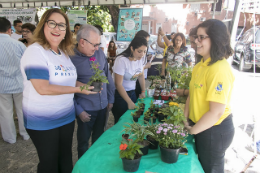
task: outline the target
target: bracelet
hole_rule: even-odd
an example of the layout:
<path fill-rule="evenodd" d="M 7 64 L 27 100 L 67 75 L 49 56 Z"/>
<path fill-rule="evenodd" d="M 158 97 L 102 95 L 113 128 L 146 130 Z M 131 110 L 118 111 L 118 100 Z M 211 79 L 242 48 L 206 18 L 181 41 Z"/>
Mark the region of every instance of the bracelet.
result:
<path fill-rule="evenodd" d="M 166 35 L 164 34 L 162 37 L 164 37 Z"/>
<path fill-rule="evenodd" d="M 142 91 L 143 94 L 145 91 Z"/>
<path fill-rule="evenodd" d="M 185 90 L 187 89 L 184 89 L 183 94 L 184 97 L 185 95 Z"/>

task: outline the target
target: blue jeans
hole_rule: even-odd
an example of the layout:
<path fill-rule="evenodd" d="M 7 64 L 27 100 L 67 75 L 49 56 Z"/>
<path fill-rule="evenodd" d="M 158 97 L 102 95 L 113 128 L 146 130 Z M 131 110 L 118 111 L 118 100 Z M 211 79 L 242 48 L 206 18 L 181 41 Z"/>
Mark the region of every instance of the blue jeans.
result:
<path fill-rule="evenodd" d="M 205 172 L 206 173 L 224 173 L 224 158 L 226 149 L 229 147 L 233 139 L 234 135 L 234 129 L 232 117 L 232 114 L 227 117 L 227 118 L 223 120 L 221 124 L 212 127 L 202 132 L 195 135 L 194 134 L 196 148 L 197 150 L 199 160 Z"/>
<path fill-rule="evenodd" d="M 115 90 L 115 101 L 113 105 L 112 112 L 114 116 L 114 120 L 115 124 L 116 124 L 122 115 L 128 110 L 128 106 L 127 102 L 123 99 L 117 90 Z M 127 93 L 131 100 L 135 103 L 137 99 L 136 97 L 135 90 L 130 90 L 132 91 L 127 91 Z"/>
<path fill-rule="evenodd" d="M 107 108 L 104 109 L 96 111 L 88 111 L 86 110 L 87 113 L 91 115 L 91 120 L 88 122 L 82 122 L 80 118 L 77 116 L 78 129 L 77 131 L 78 149 L 78 159 L 88 150 L 89 146 L 89 139 L 91 135 L 92 130 L 93 131 L 92 136 L 92 144 L 103 134 L 104 130 L 105 122 L 106 118 L 106 114 Z"/>

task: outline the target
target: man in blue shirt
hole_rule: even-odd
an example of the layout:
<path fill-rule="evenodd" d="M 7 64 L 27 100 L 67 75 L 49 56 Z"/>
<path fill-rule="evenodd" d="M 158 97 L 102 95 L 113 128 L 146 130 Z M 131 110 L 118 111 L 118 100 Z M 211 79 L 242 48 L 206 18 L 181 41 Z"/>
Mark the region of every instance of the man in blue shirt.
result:
<path fill-rule="evenodd" d="M 77 118 L 78 128 L 77 132 L 78 148 L 78 159 L 87 151 L 89 146 L 88 143 L 92 131 L 92 144 L 101 136 L 104 131 L 104 127 L 106 118 L 106 112 L 112 109 L 114 101 L 114 96 L 115 88 L 114 83 L 109 70 L 107 61 L 103 51 L 99 48 L 100 42 L 100 33 L 98 29 L 91 25 L 83 25 L 80 29 L 77 34 L 77 40 L 78 44 L 74 50 L 75 54 L 71 59 L 76 68 L 78 77 L 77 80 L 77 85 L 87 84 L 94 72 L 91 68 L 91 62 L 90 58 L 95 57 L 95 61 L 99 63 L 100 66 L 98 68 L 103 71 L 103 75 L 107 77 L 109 84 L 103 83 L 101 93 L 93 95 L 75 94 L 75 99 L 76 103 L 75 106 Z"/>
<path fill-rule="evenodd" d="M 10 21 L 4 18 L 0 17 L 0 53 L 1 51 L 0 58 L 0 92 L 0 123 L 3 140 L 11 144 L 16 142 L 16 131 L 14 122 L 13 117 L 13 103 L 14 103 L 18 119 L 19 127 L 19 131 L 24 140 L 28 140 L 30 138 L 25 129 L 24 124 L 22 108 L 23 90 L 23 79 L 20 68 L 20 60 L 26 48 L 23 43 L 13 39 L 10 37 L 11 33 L 11 25 Z"/>

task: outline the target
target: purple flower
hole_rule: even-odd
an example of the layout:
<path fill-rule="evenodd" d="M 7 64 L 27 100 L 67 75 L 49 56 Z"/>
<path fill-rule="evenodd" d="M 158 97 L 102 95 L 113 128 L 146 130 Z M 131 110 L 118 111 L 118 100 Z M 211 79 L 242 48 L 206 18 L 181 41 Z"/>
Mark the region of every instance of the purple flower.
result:
<path fill-rule="evenodd" d="M 181 134 L 179 131 L 177 134 Z"/>
<path fill-rule="evenodd" d="M 164 135 L 167 135 L 167 133 L 164 133 Z"/>
<path fill-rule="evenodd" d="M 168 129 L 164 128 L 166 129 L 163 129 L 164 132 L 167 133 Z"/>
<path fill-rule="evenodd" d="M 158 134 L 162 132 L 158 130 L 156 133 Z"/>
<path fill-rule="evenodd" d="M 166 125 L 168 124 L 164 123 L 161 125 L 168 126 Z"/>
<path fill-rule="evenodd" d="M 91 57 L 90 60 L 91 61 L 95 61 L 97 59 L 95 57 Z"/>
<path fill-rule="evenodd" d="M 185 134 L 185 133 L 181 133 L 181 134 L 184 138 Z"/>
<path fill-rule="evenodd" d="M 160 131 L 164 129 L 161 127 L 159 127 L 158 130 L 160 130 Z"/>
<path fill-rule="evenodd" d="M 177 133 L 177 130 L 173 130 L 172 133 Z"/>
<path fill-rule="evenodd" d="M 172 129 L 172 127 L 168 127 L 168 129 Z"/>

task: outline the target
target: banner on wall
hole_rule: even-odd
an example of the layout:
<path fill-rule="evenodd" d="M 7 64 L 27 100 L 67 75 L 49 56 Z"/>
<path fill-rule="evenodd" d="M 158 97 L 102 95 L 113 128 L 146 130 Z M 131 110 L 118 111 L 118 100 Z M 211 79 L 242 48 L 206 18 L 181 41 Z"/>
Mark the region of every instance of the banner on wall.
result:
<path fill-rule="evenodd" d="M 83 24 L 81 25 L 86 24 L 87 24 L 87 10 L 72 10 L 68 11 L 67 15 L 69 19 L 70 26 L 70 30 L 74 30 L 74 26 L 76 23 Z"/>
<path fill-rule="evenodd" d="M 3 17 L 7 19 L 11 22 L 12 25 L 14 20 L 19 20 L 23 22 L 23 23 L 27 23 L 36 24 L 35 20 L 36 12 L 37 12 L 36 9 L 32 8 L 34 9 L 0 9 L 0 17 Z"/>
<path fill-rule="evenodd" d="M 119 14 L 118 22 L 117 39 L 119 41 L 132 41 L 132 40 L 137 32 L 141 30 L 142 25 L 143 9 L 141 8 L 123 8 L 125 9 L 120 9 Z"/>

